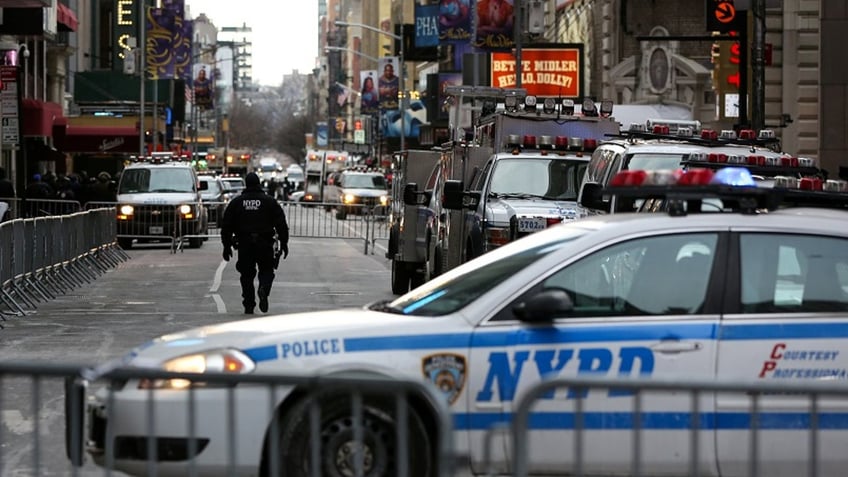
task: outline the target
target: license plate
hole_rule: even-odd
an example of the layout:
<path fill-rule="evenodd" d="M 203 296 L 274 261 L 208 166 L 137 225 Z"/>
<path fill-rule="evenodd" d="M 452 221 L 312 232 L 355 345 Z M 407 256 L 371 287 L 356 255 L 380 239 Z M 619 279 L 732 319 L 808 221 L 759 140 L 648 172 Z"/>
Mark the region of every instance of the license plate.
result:
<path fill-rule="evenodd" d="M 547 221 L 542 218 L 518 218 L 518 232 L 533 232 L 545 229 L 547 225 Z"/>
<path fill-rule="evenodd" d="M 163 235 L 164 233 L 164 227 L 162 226 L 153 226 L 149 227 L 149 233 L 152 235 Z"/>

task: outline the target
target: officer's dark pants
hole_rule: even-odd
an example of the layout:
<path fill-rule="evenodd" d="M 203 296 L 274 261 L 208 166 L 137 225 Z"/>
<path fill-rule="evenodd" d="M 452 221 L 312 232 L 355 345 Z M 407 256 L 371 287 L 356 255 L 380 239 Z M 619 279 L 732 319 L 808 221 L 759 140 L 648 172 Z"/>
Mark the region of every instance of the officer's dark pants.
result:
<path fill-rule="evenodd" d="M 243 304 L 246 308 L 253 308 L 256 304 L 256 291 L 254 285 L 254 280 L 257 275 L 257 268 L 259 286 L 270 292 L 271 286 L 275 276 L 274 271 L 273 242 L 261 240 L 253 244 L 240 241 L 238 246 L 236 268 L 240 275 L 240 281 L 242 290 Z"/>

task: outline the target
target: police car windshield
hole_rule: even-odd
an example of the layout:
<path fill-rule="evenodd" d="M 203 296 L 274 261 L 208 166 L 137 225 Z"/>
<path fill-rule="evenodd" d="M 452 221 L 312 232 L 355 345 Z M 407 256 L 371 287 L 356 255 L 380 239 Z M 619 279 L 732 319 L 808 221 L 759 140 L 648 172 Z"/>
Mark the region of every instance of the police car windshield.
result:
<path fill-rule="evenodd" d="M 579 237 L 585 235 L 588 231 L 581 228 L 569 226 L 565 232 L 562 228 L 539 232 L 492 251 L 462 266 L 460 274 L 451 273 L 437 277 L 421 286 L 389 303 L 384 302 L 371 305 L 372 310 L 419 316 L 440 316 L 456 312 L 495 288 L 515 274 Z"/>
<path fill-rule="evenodd" d="M 633 170 L 654 170 L 677 169 L 687 156 L 681 153 L 668 154 L 666 153 L 644 153 L 640 152 L 629 155 L 626 159 L 626 169 Z"/>
<path fill-rule="evenodd" d="M 523 157 L 514 159 L 503 159 L 496 163 L 493 173 L 489 192 L 493 197 L 506 198 L 538 198 L 568 200 L 577 200 L 580 181 L 584 175 L 587 165 L 586 161 L 575 161 L 542 157 L 536 158 L 529 158 Z"/>
<path fill-rule="evenodd" d="M 125 194 L 149 192 L 173 192 L 177 193 L 194 192 L 195 182 L 190 168 L 158 167 L 127 169 L 122 172 L 118 194 Z"/>

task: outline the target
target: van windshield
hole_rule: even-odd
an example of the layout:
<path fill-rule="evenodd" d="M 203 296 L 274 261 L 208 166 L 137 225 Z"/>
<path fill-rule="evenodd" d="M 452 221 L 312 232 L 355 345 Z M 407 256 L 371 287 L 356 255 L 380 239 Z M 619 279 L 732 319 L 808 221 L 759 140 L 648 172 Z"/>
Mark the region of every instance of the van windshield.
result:
<path fill-rule="evenodd" d="M 151 168 L 126 169 L 122 172 L 118 194 L 125 194 L 155 192 L 195 193 L 195 181 L 191 169 L 166 167 L 158 168 Z"/>

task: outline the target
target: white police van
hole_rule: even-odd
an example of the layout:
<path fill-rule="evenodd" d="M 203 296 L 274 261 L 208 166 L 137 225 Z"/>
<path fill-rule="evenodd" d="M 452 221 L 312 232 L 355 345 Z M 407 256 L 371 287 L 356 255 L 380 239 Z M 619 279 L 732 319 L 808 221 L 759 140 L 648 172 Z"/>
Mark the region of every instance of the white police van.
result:
<path fill-rule="evenodd" d="M 456 452 L 467 457 L 467 473 L 510 472 L 510 434 L 494 433 L 491 468 L 485 463 L 484 436 L 494 426 L 511 421 L 518 398 L 547 378 L 574 376 L 641 377 L 793 383 L 826 380 L 842 383 L 848 376 L 848 183 L 810 179 L 796 185 L 824 190 L 800 193 L 750 188 L 753 202 L 735 212 L 691 214 L 619 214 L 590 217 L 547 228 L 497 249 L 444 274 L 394 300 L 353 309 L 264 317 L 193 329 L 160 337 L 131 351 L 122 363 L 130 366 L 188 372 L 351 374 L 420 379 L 436 385 L 453 417 Z M 270 455 L 278 455 L 286 475 L 307 475 L 309 429 L 302 426 L 301 394 L 290 388 L 279 389 L 273 404 L 267 389 L 241 385 L 231 388 L 188 386 L 180 380 L 130 380 L 92 398 L 89 419 L 97 431 L 86 437 L 96 462 L 133 474 L 147 474 L 146 457 L 154 458 L 158 476 L 185 475 L 191 467 L 206 475 L 259 475 Z M 586 475 L 627 475 L 632 471 L 637 425 L 641 475 L 697 475 L 726 477 L 747 475 L 751 465 L 752 402 L 749 396 L 702 393 L 694 410 L 691 393 L 643 394 L 641 420 L 633 419 L 634 396 L 628 392 L 566 390 L 543 395 L 531 412 L 528 442 L 532 475 L 570 475 L 578 470 Z M 804 476 L 810 467 L 811 425 L 818 426 L 816 466 L 820 476 L 844 476 L 848 428 L 848 400 L 821 398 L 813 409 L 804 395 L 758 395 L 758 471 L 765 476 Z M 394 404 L 366 398 L 362 406 L 365 475 L 393 475 L 396 452 Z M 321 475 L 346 475 L 352 435 L 349 398 L 338 396 L 324 400 L 321 410 Z M 410 476 L 433 476 L 435 437 L 428 430 L 436 418 L 427 405 L 409 408 L 419 426 L 410 426 Z M 773 195 L 825 207 L 766 208 L 762 199 Z M 183 454 L 190 434 L 203 444 L 196 459 L 188 462 Z M 188 434 L 188 399 L 196 399 L 196 433 Z M 581 456 L 574 455 L 578 410 L 583 412 Z M 282 430 L 278 449 L 269 449 L 274 420 Z M 143 451 L 153 441 L 159 446 L 156 453 Z M 698 433 L 698 448 L 692 448 L 692 433 Z"/>

